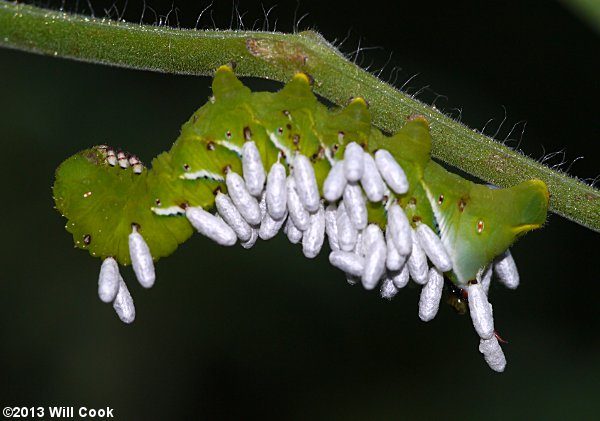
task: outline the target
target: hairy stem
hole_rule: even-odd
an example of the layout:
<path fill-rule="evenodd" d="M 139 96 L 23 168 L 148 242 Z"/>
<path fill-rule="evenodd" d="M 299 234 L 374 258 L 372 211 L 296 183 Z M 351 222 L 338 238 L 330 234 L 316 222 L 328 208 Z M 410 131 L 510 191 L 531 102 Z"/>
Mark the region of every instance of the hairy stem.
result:
<path fill-rule="evenodd" d="M 394 132 L 400 128 L 405 117 L 413 113 L 423 114 L 430 121 L 433 139 L 433 156 L 491 183 L 506 187 L 531 178 L 541 179 L 548 185 L 551 195 L 550 205 L 552 211 L 596 231 L 600 231 L 600 191 L 562 173 L 551 169 L 459 123 L 396 89 L 353 64 L 317 33 L 309 31 L 296 34 L 288 34 L 247 31 L 209 31 L 183 30 L 119 22 L 42 9 L 32 6 L 0 1 L 0 46 L 60 57 L 137 69 L 184 74 L 211 75 L 220 64 L 236 62 L 236 74 L 286 81 L 298 70 L 307 71 L 315 80 L 315 91 L 335 103 L 344 105 L 351 96 L 362 96 L 370 102 L 374 124 L 385 131 Z"/>

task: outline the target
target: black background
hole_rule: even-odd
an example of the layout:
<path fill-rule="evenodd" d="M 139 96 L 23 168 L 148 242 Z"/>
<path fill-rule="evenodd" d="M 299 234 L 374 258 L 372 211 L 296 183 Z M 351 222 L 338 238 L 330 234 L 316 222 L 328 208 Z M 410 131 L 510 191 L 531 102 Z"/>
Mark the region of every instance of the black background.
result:
<path fill-rule="evenodd" d="M 341 419 L 436 418 L 591 418 L 599 412 L 600 374 L 598 235 L 552 214 L 545 229 L 528 235 L 512 249 L 521 271 L 522 286 L 514 292 L 493 284 L 491 293 L 497 328 L 510 343 L 504 347 L 509 363 L 504 375 L 491 372 L 477 351 L 478 341 L 469 320 L 443 305 L 436 320 L 425 325 L 417 317 L 418 288 L 407 288 L 389 303 L 375 293 L 346 285 L 343 275 L 328 265 L 326 252 L 310 262 L 282 237 L 259 244 L 251 250 L 221 248 L 198 235 L 157 265 L 158 281 L 151 291 L 142 290 L 128 268 L 124 273 L 136 302 L 137 320 L 127 327 L 96 296 L 96 280 L 100 262 L 73 248 L 60 215 L 52 209 L 51 187 L 54 169 L 67 156 L 90 145 L 108 143 L 138 153 L 145 162 L 171 145 L 181 124 L 210 95 L 209 78 L 174 76 L 99 66 L 0 49 L 0 122 L 2 198 L 0 325 L 0 401 L 1 405 L 113 407 L 118 420 L 215 418 Z M 598 175 L 599 36 L 560 4 L 548 1 L 510 2 L 449 2 L 445 5 L 369 2 L 336 4 L 302 0 L 297 17 L 309 11 L 300 28 L 316 27 L 329 40 L 348 38 L 341 48 L 347 54 L 361 47 L 378 47 L 361 53 L 356 60 L 376 71 L 392 57 L 380 77 L 393 79 L 407 91 L 457 117 L 462 109 L 462 121 L 477 129 L 493 135 L 506 115 L 497 137 L 504 140 L 516 123 L 511 142 L 535 158 L 564 149 L 566 164 L 573 175 L 590 180 Z M 297 2 L 281 3 L 270 14 L 271 27 L 291 31 Z M 193 26 L 205 3 L 176 1 L 181 28 Z M 231 2 L 215 2 L 212 15 L 218 28 L 230 27 Z M 260 2 L 238 2 L 248 27 L 263 16 Z M 124 18 L 138 22 L 142 12 L 142 2 L 130 0 Z M 171 1 L 147 0 L 160 16 L 169 13 Z M 92 0 L 97 16 L 103 16 L 112 3 Z M 213 27 L 207 11 L 199 26 Z M 564 160 L 561 154 L 549 162 L 551 166 Z M 146 21 L 151 24 L 155 15 L 146 12 Z M 72 11 L 76 2 L 67 2 L 65 8 Z M 253 86 L 277 88 L 262 82 Z M 168 22 L 177 24 L 172 12 Z"/>

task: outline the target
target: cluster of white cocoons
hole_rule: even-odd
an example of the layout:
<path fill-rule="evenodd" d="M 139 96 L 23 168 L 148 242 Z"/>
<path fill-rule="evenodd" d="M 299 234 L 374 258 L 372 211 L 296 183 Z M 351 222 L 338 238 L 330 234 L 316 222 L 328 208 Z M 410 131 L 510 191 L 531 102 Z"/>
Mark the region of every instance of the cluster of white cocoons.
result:
<path fill-rule="evenodd" d="M 289 158 L 291 173 L 287 176 L 285 166 L 278 161 L 266 173 L 255 141 L 246 141 L 242 149 L 242 176 L 230 170 L 226 176 L 227 194 L 217 192 L 215 200 L 216 213 L 212 214 L 201 207 L 187 206 L 184 214 L 197 231 L 221 245 L 232 246 L 238 242 L 245 248 L 253 247 L 258 238 L 270 240 L 282 229 L 292 244 L 302 243 L 303 254 L 308 258 L 317 257 L 327 236 L 330 249 L 329 262 L 344 272 L 350 284 L 362 283 L 364 288 L 370 290 L 380 285 L 381 296 L 390 300 L 411 280 L 422 286 L 418 313 L 421 320 L 430 321 L 437 315 L 444 285 L 444 272 L 452 271 L 452 261 L 439 236 L 426 224 L 419 223 L 413 228 L 403 210 L 395 201 L 386 201 L 387 225 L 384 233 L 378 225 L 368 223 L 367 201 L 381 202 L 392 193 L 400 195 L 408 191 L 409 185 L 403 169 L 387 150 L 377 150 L 373 157 L 354 142 L 347 145 L 343 159 L 335 162 L 324 182 L 322 201 L 313 167 L 307 157 L 299 153 Z M 478 275 L 478 281 L 467 286 L 470 311 L 474 326 L 481 339 L 480 349 L 491 368 L 503 372 L 506 361 L 495 335 L 491 304 L 486 300 L 493 267 L 498 279 L 509 288 L 517 288 L 519 278 L 513 258 L 508 251 Z M 99 294 L 102 301 L 111 302 L 122 321 L 130 324 L 136 316 L 133 301 L 121 277 L 115 259 L 107 258 L 102 265 L 99 283 Z M 130 255 L 135 273 L 142 286 L 150 288 L 155 279 L 151 253 L 135 226 L 129 238 Z"/>
<path fill-rule="evenodd" d="M 480 338 L 479 350 L 483 355 L 490 368 L 498 372 L 503 372 L 506 366 L 506 359 L 495 332 L 493 316 L 493 308 L 487 299 L 492 277 L 492 273 L 495 272 L 497 280 L 506 287 L 513 290 L 519 286 L 519 276 L 517 268 L 513 258 L 509 250 L 506 250 L 503 254 L 497 257 L 492 264 L 487 267 L 480 270 L 477 276 L 476 282 L 470 283 L 466 288 L 468 295 L 469 310 L 474 328 Z"/>
<path fill-rule="evenodd" d="M 304 255 L 309 258 L 315 258 L 319 253 L 325 240 L 326 213 L 319 191 L 313 167 L 309 159 L 298 152 L 293 158 L 293 170 L 287 176 L 285 166 L 279 162 L 273 163 L 267 175 L 257 147 L 254 141 L 246 141 L 242 149 L 242 175 L 229 171 L 226 176 L 227 194 L 217 192 L 215 200 L 217 213 L 213 214 L 200 207 L 187 207 L 185 211 L 187 218 L 197 231 L 221 245 L 231 246 L 238 242 L 245 248 L 251 248 L 259 238 L 266 240 L 273 238 L 282 228 L 293 244 L 301 242 Z"/>
<path fill-rule="evenodd" d="M 386 203 L 388 222 L 385 234 L 377 224 L 368 224 L 367 202 L 381 202 L 392 193 L 399 195 L 407 193 L 409 187 L 407 178 L 402 168 L 387 150 L 378 150 L 373 156 L 355 142 L 347 145 L 343 159 L 335 162 L 323 184 L 324 202 L 321 198 L 313 166 L 307 157 L 299 153 L 289 157 L 291 172 L 286 176 L 285 166 L 277 161 L 266 173 L 255 141 L 246 141 L 242 149 L 242 175 L 229 171 L 226 176 L 227 194 L 218 192 L 216 198 L 216 214 L 210 213 L 200 207 L 188 207 L 184 210 L 189 221 L 199 232 L 221 245 L 232 246 L 238 241 L 247 249 L 259 238 L 266 240 L 272 238 L 282 229 L 293 244 L 302 242 L 302 251 L 306 257 L 313 258 L 318 255 L 327 236 L 331 252 L 329 258 L 331 264 L 345 272 L 348 281 L 353 284 L 360 281 L 365 289 L 373 289 L 380 285 L 382 297 L 391 298 L 412 279 L 423 287 L 419 308 L 419 315 L 424 322 L 433 319 L 437 313 L 443 287 L 443 273 L 452 269 L 451 260 L 439 237 L 429 226 L 422 224 L 413 229 L 402 208 L 395 202 Z"/>
<path fill-rule="evenodd" d="M 132 323 L 135 319 L 135 308 L 132 297 L 122 277 L 119 272 L 118 264 L 114 258 L 108 257 L 103 261 L 100 272 L 98 283 L 98 293 L 101 300 L 106 303 L 112 303 L 115 311 L 120 319 L 125 323 Z M 142 236 L 138 231 L 135 223 L 132 227 L 132 232 L 129 236 L 129 248 L 132 266 L 138 280 L 141 285 L 146 288 L 150 288 L 154 285 L 155 279 L 155 273 L 153 261 L 149 248 Z"/>

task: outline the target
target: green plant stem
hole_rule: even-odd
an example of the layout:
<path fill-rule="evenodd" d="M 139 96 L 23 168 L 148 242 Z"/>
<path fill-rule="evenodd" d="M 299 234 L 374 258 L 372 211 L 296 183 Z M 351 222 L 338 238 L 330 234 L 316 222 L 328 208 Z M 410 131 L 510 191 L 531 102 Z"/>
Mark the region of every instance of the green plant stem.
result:
<path fill-rule="evenodd" d="M 600 191 L 562 173 L 551 169 L 471 129 L 401 92 L 350 62 L 338 51 L 317 33 L 309 31 L 296 34 L 289 34 L 243 31 L 211 31 L 183 30 L 119 22 L 42 9 L 32 6 L 0 1 L 0 46 L 60 57 L 137 69 L 184 74 L 211 75 L 220 64 L 236 62 L 236 74 L 286 81 L 298 70 L 305 71 L 315 79 L 315 91 L 336 104 L 344 105 L 351 96 L 362 96 L 370 102 L 374 124 L 387 132 L 395 132 L 400 128 L 405 116 L 416 113 L 426 116 L 430 122 L 434 141 L 433 154 L 436 158 L 489 182 L 505 187 L 533 178 L 541 179 L 548 185 L 551 195 L 550 205 L 552 211 L 596 231 L 600 231 Z"/>

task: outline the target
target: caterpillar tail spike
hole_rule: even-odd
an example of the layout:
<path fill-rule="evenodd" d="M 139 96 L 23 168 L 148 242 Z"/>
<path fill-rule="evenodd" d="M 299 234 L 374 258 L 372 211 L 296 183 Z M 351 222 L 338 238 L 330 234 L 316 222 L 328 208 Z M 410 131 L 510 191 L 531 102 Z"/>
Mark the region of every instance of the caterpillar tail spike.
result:
<path fill-rule="evenodd" d="M 366 102 L 358 97 L 343 109 L 328 109 L 315 98 L 307 75 L 299 73 L 277 93 L 252 92 L 239 81 L 228 66 L 220 66 L 213 79 L 213 97 L 187 120 L 171 150 L 154 158 L 147 169 L 136 156 L 103 145 L 84 150 L 65 160 L 57 170 L 53 192 L 57 208 L 68 221 L 65 228 L 73 235 L 75 245 L 104 260 L 99 282 L 101 300 L 113 303 L 120 318 L 129 324 L 136 317 L 133 302 L 115 264 L 133 265 L 140 284 L 148 288 L 154 284 L 154 262 L 169 255 L 197 230 L 221 245 L 251 247 L 258 238 L 273 238 L 282 227 L 292 243 L 302 243 L 303 254 L 312 259 L 321 251 L 325 237 L 329 237 L 331 263 L 343 271 L 348 282 L 355 285 L 360 279 L 367 290 L 380 286 L 382 296 L 391 299 L 410 279 L 423 287 L 418 316 L 426 322 L 437 314 L 445 276 L 452 288 L 470 296 L 469 307 L 485 358 L 494 371 L 502 371 L 505 365 L 502 350 L 490 333 L 494 331 L 492 309 L 486 296 L 492 269 L 502 284 L 515 289 L 519 282 L 518 271 L 508 248 L 519 236 L 545 224 L 549 193 L 543 181 L 530 180 L 508 189 L 491 189 L 454 175 L 430 159 L 431 139 L 427 120 L 420 116 L 410 116 L 401 130 L 389 138 L 372 126 Z M 477 280 L 487 280 L 483 288 Z"/>

